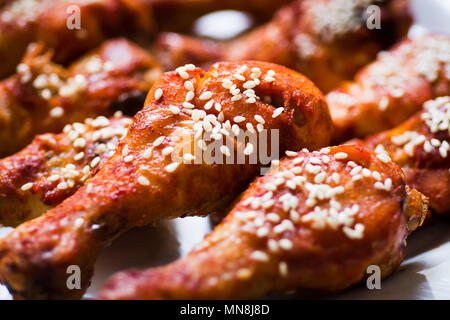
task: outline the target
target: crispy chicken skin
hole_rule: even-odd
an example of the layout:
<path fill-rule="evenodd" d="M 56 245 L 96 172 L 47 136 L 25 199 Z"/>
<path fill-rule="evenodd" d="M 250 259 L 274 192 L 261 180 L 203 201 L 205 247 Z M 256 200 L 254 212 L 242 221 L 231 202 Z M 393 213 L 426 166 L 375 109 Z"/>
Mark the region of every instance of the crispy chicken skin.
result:
<path fill-rule="evenodd" d="M 273 64 L 249 61 L 237 63 L 217 63 L 207 73 L 191 64 L 164 74 L 149 92 L 144 109 L 137 114 L 127 135 L 113 155 L 87 184 L 59 205 L 42 216 L 21 225 L 0 242 L 0 278 L 17 298 L 79 298 L 89 284 L 95 260 L 100 250 L 121 234 L 131 228 L 148 224 L 162 218 L 171 218 L 189 215 L 205 215 L 225 208 L 236 195 L 243 190 L 260 171 L 262 160 L 250 142 L 244 146 L 239 143 L 239 136 L 246 129 L 253 132 L 262 139 L 263 129 L 279 131 L 279 140 L 269 140 L 268 144 L 279 142 L 279 152 L 308 148 L 315 149 L 327 145 L 331 134 L 332 124 L 323 95 L 308 79 L 293 71 Z M 205 154 L 214 141 L 220 146 L 220 160 L 226 161 L 235 154 L 255 155 L 256 161 L 222 163 L 208 160 Z M 82 290 L 68 290 L 66 284 L 67 277 L 66 268 L 71 265 L 78 265 L 82 271 Z M 254 90 L 237 93 L 236 89 L 254 84 Z M 249 94 L 254 100 L 242 96 Z M 238 135 L 236 140 L 232 134 Z"/>
<path fill-rule="evenodd" d="M 132 120 L 118 114 L 110 119 L 101 116 L 95 119 L 88 119 L 83 123 L 75 123 L 65 127 L 64 132 L 57 134 L 45 134 L 35 137 L 31 144 L 15 155 L 0 160 L 0 225 L 9 226 L 16 226 L 25 221 L 36 217 L 55 206 L 74 193 L 93 175 L 114 152 L 117 147 L 120 138 L 124 135 Z"/>
<path fill-rule="evenodd" d="M 225 44 L 168 33 L 161 35 L 157 41 L 156 48 L 158 60 L 166 67 L 170 69 L 186 63 L 207 64 L 213 61 L 237 61 L 250 59 L 277 63 L 297 70 L 315 82 L 325 93 L 336 87 L 344 80 L 351 79 L 359 69 L 374 59 L 378 51 L 394 42 L 396 30 L 402 29 L 401 35 L 410 23 L 408 1 L 396 0 L 379 2 L 370 0 L 299 0 L 279 10 L 272 21 L 241 37 Z M 381 29 L 368 30 L 364 14 L 368 6 L 375 3 L 381 7 Z"/>
<path fill-rule="evenodd" d="M 403 259 L 406 245 L 408 206 L 403 205 L 408 197 L 406 186 L 400 168 L 392 162 L 384 162 L 377 158 L 377 154 L 356 146 L 339 146 L 323 149 L 318 153 L 301 152 L 290 154 L 264 176 L 253 182 L 222 223 L 186 256 L 167 266 L 152 269 L 126 271 L 113 276 L 100 291 L 99 299 L 247 299 L 263 297 L 270 293 L 304 289 L 334 292 L 347 288 L 364 279 L 368 265 L 379 265 L 383 278 L 394 271 Z M 421 196 L 416 193 L 412 203 L 422 201 Z M 379 174 L 378 181 L 373 175 L 374 171 Z M 383 184 L 383 188 L 377 187 L 377 183 Z M 426 207 L 420 214 L 426 215 Z"/>
<path fill-rule="evenodd" d="M 98 46 L 109 37 L 140 33 L 147 33 L 154 30 L 151 7 L 148 0 L 104 0 L 96 1 L 74 0 L 5 0 L 0 5 L 0 59 L 2 63 L 0 69 L 0 78 L 10 75 L 24 54 L 29 43 L 34 42 L 42 42 L 48 47 L 55 49 L 55 61 L 59 63 L 66 63 L 86 52 Z M 75 16 L 78 12 L 73 10 L 75 4 L 79 9 L 80 28 L 69 28 L 72 24 L 77 22 Z"/>
<path fill-rule="evenodd" d="M 0 82 L 0 156 L 8 155 L 21 149 L 29 143 L 36 134 L 60 132 L 66 124 L 84 120 L 89 117 L 108 114 L 108 108 L 115 103 L 128 98 L 146 94 L 161 73 L 158 63 L 144 50 L 124 39 L 106 41 L 103 45 L 72 65 L 67 69 L 51 62 L 51 51 L 45 51 L 41 45 L 30 44 L 28 53 L 18 67 L 17 73 L 9 78 Z"/>
<path fill-rule="evenodd" d="M 430 205 L 434 212 L 441 215 L 448 215 L 450 211 L 450 124 L 450 97 L 446 96 L 429 101 L 424 104 L 425 109 L 394 129 L 368 137 L 365 141 L 354 140 L 350 143 L 358 143 L 368 148 L 387 153 L 395 162 L 401 166 L 405 174 L 407 184 L 429 197 Z"/>
<path fill-rule="evenodd" d="M 338 143 L 354 137 L 360 138 L 392 128 L 406 120 L 421 109 L 424 102 L 437 97 L 450 94 L 450 36 L 434 34 L 412 39 L 404 40 L 387 52 L 381 53 L 376 61 L 367 66 L 357 74 L 354 82 L 347 82 L 326 95 L 335 127 L 334 142 Z"/>

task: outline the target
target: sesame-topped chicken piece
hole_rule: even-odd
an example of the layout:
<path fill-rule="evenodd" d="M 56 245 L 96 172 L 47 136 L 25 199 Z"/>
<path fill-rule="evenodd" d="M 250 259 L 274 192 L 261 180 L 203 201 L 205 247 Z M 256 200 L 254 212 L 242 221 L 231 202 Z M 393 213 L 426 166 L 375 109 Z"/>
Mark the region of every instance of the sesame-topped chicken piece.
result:
<path fill-rule="evenodd" d="M 354 82 L 345 82 L 338 88 L 327 94 L 327 100 L 335 127 L 334 142 L 338 143 L 356 137 L 360 138 L 392 128 L 406 120 L 411 116 L 421 110 L 424 102 L 442 96 L 450 95 L 450 36 L 438 34 L 431 34 L 412 39 L 404 40 L 387 52 L 380 53 L 378 59 L 359 72 L 356 76 Z"/>
<path fill-rule="evenodd" d="M 268 150 L 283 153 L 287 150 L 298 150 L 304 147 L 316 149 L 329 144 L 332 125 L 323 95 L 308 79 L 289 69 L 274 64 L 250 61 L 235 63 L 217 63 L 207 72 L 192 65 L 183 66 L 172 72 L 165 73 L 149 92 L 144 108 L 135 117 L 126 137 L 121 141 L 116 152 L 83 187 L 59 205 L 42 216 L 21 225 L 0 242 L 0 278 L 15 296 L 21 298 L 79 298 L 89 284 L 96 258 L 100 251 L 122 233 L 134 227 L 146 225 L 162 218 L 172 218 L 189 215 L 204 215 L 225 209 L 230 203 L 261 171 L 261 167 L 270 161 L 270 157 L 265 160 Z M 69 290 L 66 285 L 68 268 L 71 264 L 81 267 L 81 290 Z"/>
<path fill-rule="evenodd" d="M 131 118 L 121 116 L 119 112 L 110 119 L 102 116 L 92 119 L 87 119 L 82 123 L 76 123 L 66 126 L 61 134 L 45 134 L 35 137 L 31 144 L 18 153 L 0 160 L 0 225 L 9 226 L 16 226 L 25 221 L 36 217 L 55 206 L 74 193 L 92 177 L 98 169 L 116 150 L 120 138 L 126 134 L 126 130 L 132 122 Z"/>
<path fill-rule="evenodd" d="M 54 48 L 54 62 L 66 64 L 89 50 L 93 49 L 109 38 L 117 36 L 131 36 L 135 37 L 151 32 L 155 29 L 151 7 L 151 1 L 145 0 L 97 0 L 93 1 L 79 0 L 2 0 L 0 6 L 0 62 L 0 79 L 12 74 L 24 54 L 29 43 L 34 42 L 41 42 L 50 48 Z"/>
<path fill-rule="evenodd" d="M 247 299 L 263 297 L 271 293 L 303 289 L 311 289 L 326 292 L 340 291 L 362 280 L 366 274 L 369 265 L 380 266 L 382 277 L 386 277 L 396 269 L 404 257 L 410 213 L 419 219 L 427 214 L 426 203 L 422 194 L 407 189 L 400 167 L 373 152 L 356 146 L 340 146 L 323 149 L 318 152 L 288 152 L 287 157 L 272 167 L 268 173 L 251 184 L 222 223 L 186 256 L 166 266 L 152 269 L 126 271 L 113 276 L 100 291 L 99 299 Z"/>
<path fill-rule="evenodd" d="M 394 43 L 398 36 L 406 34 L 410 21 L 409 0 L 298 0 L 279 10 L 271 21 L 246 35 L 225 43 L 221 43 L 170 33 L 162 34 L 156 42 L 157 59 L 167 68 L 171 69 L 187 63 L 208 64 L 215 61 L 229 61 L 252 60 L 267 61 L 283 65 L 299 71 L 311 79 L 321 89 L 326 92 L 336 87 L 344 80 L 352 79 L 355 73 L 362 67 L 375 59 L 377 52 Z M 372 27 L 374 20 L 368 17 L 375 13 L 381 15 L 381 28 Z"/>
<path fill-rule="evenodd" d="M 18 151 L 30 142 L 36 134 L 60 132 L 66 124 L 82 121 L 87 118 L 114 113 L 109 108 L 122 101 L 146 94 L 161 73 L 158 63 L 144 50 L 124 39 L 117 39 L 106 42 L 100 47 L 73 64 L 67 69 L 51 62 L 51 51 L 44 51 L 42 45 L 32 44 L 22 62 L 17 68 L 17 73 L 9 78 L 0 82 L 0 156 L 5 156 Z"/>
<path fill-rule="evenodd" d="M 430 207 L 436 213 L 442 215 L 450 215 L 450 97 L 446 96 L 431 100 L 425 103 L 422 111 L 394 129 L 371 136 L 363 141 L 351 141 L 351 143 L 357 143 L 374 150 L 381 154 L 386 154 L 401 167 L 406 177 L 406 183 L 426 195 L 430 200 Z"/>

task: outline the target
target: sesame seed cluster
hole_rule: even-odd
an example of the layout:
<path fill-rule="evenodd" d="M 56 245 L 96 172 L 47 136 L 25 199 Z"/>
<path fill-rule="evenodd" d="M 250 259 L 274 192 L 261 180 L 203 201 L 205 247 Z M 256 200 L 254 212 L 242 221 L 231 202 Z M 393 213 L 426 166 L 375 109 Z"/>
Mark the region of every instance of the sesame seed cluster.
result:
<path fill-rule="evenodd" d="M 336 91 L 330 92 L 328 96 L 331 100 L 343 105 L 352 106 L 356 105 L 361 98 L 356 98 L 356 96 L 364 94 L 365 100 L 374 101 L 378 101 L 378 107 L 380 111 L 386 111 L 389 106 L 394 106 L 396 101 L 405 97 L 405 92 L 410 85 L 412 79 L 416 77 L 426 79 L 426 81 L 432 84 L 438 83 L 442 79 L 450 80 L 450 42 L 444 37 L 436 35 L 432 37 L 426 36 L 405 41 L 390 51 L 383 51 L 378 54 L 378 60 L 363 71 L 363 82 L 359 83 L 362 89 L 372 88 L 376 92 L 380 92 L 380 88 L 385 93 L 381 97 L 362 92 L 358 92 L 357 87 L 348 93 Z M 411 70 L 406 73 L 405 70 Z"/>
<path fill-rule="evenodd" d="M 184 87 L 186 91 L 185 101 L 180 105 L 169 105 L 169 109 L 172 114 L 177 115 L 181 113 L 190 117 L 193 121 L 194 137 L 195 146 L 204 151 L 208 148 L 208 143 L 214 141 L 221 141 L 238 136 L 242 130 L 247 130 L 254 135 L 264 130 L 265 119 L 260 115 L 256 114 L 252 120 L 240 115 L 226 121 L 220 100 L 215 98 L 213 92 L 194 88 L 195 84 L 189 72 L 196 70 L 195 65 L 189 64 L 176 69 L 176 74 L 184 80 Z M 253 104 L 262 99 L 253 90 L 263 82 L 272 83 L 275 79 L 276 73 L 271 69 L 264 74 L 256 67 L 250 69 L 247 65 L 243 65 L 231 75 L 222 80 L 222 87 L 228 90 L 231 102 L 243 100 L 249 104 Z M 146 149 L 143 154 L 144 159 L 150 159 L 154 148 L 159 147 L 166 141 L 166 137 L 160 136 L 154 141 L 152 146 Z M 252 143 L 248 141 L 243 150 L 244 155 L 250 156 L 256 149 Z M 154 92 L 153 100 L 160 101 L 165 97 L 162 88 L 157 88 Z M 183 153 L 183 159 L 184 163 L 192 163 L 196 158 L 192 153 Z M 161 153 L 165 156 L 170 156 L 175 148 L 164 144 Z M 173 162 L 165 167 L 166 172 L 174 172 L 179 166 L 180 162 Z M 222 154 L 227 157 L 232 156 L 228 145 L 224 144 L 219 149 Z M 282 106 L 273 110 L 272 118 L 276 118 L 285 110 Z M 140 176 L 137 181 L 142 185 L 148 185 L 149 181 L 144 176 Z M 245 72 L 249 73 L 248 77 L 243 76 Z M 196 97 L 199 103 L 193 103 Z M 251 123 L 254 119 L 256 126 Z M 241 86 L 236 81 L 241 82 Z"/>
<path fill-rule="evenodd" d="M 27 63 L 20 63 L 16 70 L 21 82 L 25 84 L 30 83 L 38 94 L 38 96 L 45 100 L 50 100 L 56 96 L 63 97 L 70 97 L 81 93 L 86 90 L 88 86 L 88 82 L 85 76 L 79 73 L 68 77 L 66 77 L 60 73 L 55 72 L 55 70 L 46 70 L 46 67 L 39 71 L 39 74 L 35 74 L 35 72 Z M 54 117 L 61 117 L 64 111 L 55 111 L 52 109 L 49 114 Z M 58 110 L 62 110 L 62 108 L 57 106 Z"/>
<path fill-rule="evenodd" d="M 103 116 L 100 116 L 94 119 L 88 118 L 82 123 L 77 122 L 64 127 L 63 133 L 56 135 L 46 135 L 40 136 L 40 139 L 46 141 L 46 148 L 45 153 L 46 159 L 46 166 L 38 176 L 31 177 L 34 181 L 25 182 L 20 188 L 23 192 L 31 189 L 35 186 L 39 188 L 45 185 L 46 191 L 53 190 L 67 190 L 84 184 L 101 163 L 105 162 L 115 151 L 120 140 L 125 134 L 132 121 L 130 118 L 122 116 L 121 112 L 117 112 L 113 118 L 109 119 Z M 39 189 L 32 189 L 37 192 Z"/>
<path fill-rule="evenodd" d="M 431 153 L 436 149 L 442 158 L 447 158 L 450 148 L 449 140 L 450 132 L 450 97 L 441 97 L 427 101 L 424 105 L 424 110 L 421 114 L 421 118 L 431 135 L 430 137 L 422 133 L 415 131 L 406 131 L 399 135 L 392 136 L 391 141 L 396 145 L 402 147 L 404 151 L 408 156 L 413 157 L 416 153 L 420 145 L 425 153 Z M 441 134 L 445 135 L 446 139 L 438 138 Z"/>
<path fill-rule="evenodd" d="M 360 205 L 356 203 L 343 202 L 347 194 L 353 192 L 363 183 L 368 186 L 373 185 L 374 191 L 385 192 L 387 196 L 393 186 L 391 178 L 387 177 L 385 172 L 381 172 L 367 168 L 349 159 L 349 155 L 332 147 L 310 152 L 306 148 L 299 152 L 286 151 L 287 157 L 281 161 L 273 161 L 271 170 L 258 185 L 257 191 L 246 197 L 235 207 L 233 213 L 236 223 L 233 227 L 237 232 L 241 232 L 255 237 L 265 242 L 265 247 L 251 252 L 250 259 L 256 262 L 267 262 L 276 256 L 295 250 L 295 236 L 301 229 L 308 228 L 319 231 L 326 229 L 342 232 L 349 240 L 356 241 L 364 237 L 365 225 L 359 221 Z M 236 276 L 240 279 L 250 277 L 253 272 L 249 269 L 238 269 Z M 288 264 L 284 261 L 280 261 L 278 267 L 281 276 L 288 276 Z M 391 161 L 384 155 L 377 155 L 378 160 L 383 164 Z M 215 238 L 209 237 L 209 241 L 216 242 Z M 196 249 L 202 249 L 200 244 Z"/>
<path fill-rule="evenodd" d="M 333 0 L 331 1 L 322 2 L 315 6 L 313 6 L 310 13 L 312 18 L 312 30 L 315 34 L 320 36 L 321 40 L 326 42 L 330 42 L 337 38 L 350 32 L 358 30 L 365 22 L 365 18 L 361 11 L 377 1 L 372 0 Z"/>

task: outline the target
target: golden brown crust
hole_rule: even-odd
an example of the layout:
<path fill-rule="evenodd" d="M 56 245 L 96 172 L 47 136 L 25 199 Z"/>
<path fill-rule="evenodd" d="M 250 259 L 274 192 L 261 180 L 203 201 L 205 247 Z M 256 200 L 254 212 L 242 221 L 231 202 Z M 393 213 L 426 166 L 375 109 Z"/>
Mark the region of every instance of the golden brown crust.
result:
<path fill-rule="evenodd" d="M 368 0 L 349 1 L 345 0 L 299 0 L 279 10 L 271 22 L 258 28 L 250 33 L 223 45 L 198 39 L 172 34 L 163 34 L 157 41 L 158 60 L 170 69 L 186 63 L 208 64 L 212 61 L 224 60 L 229 61 L 251 60 L 268 61 L 286 66 L 297 70 L 311 79 L 325 92 L 334 88 L 344 80 L 351 79 L 357 70 L 374 59 L 378 51 L 393 42 L 384 43 L 395 35 L 397 26 L 404 29 L 404 25 L 409 25 L 408 1 L 400 0 L 379 2 Z M 381 6 L 382 30 L 368 30 L 362 13 L 373 2 Z"/>
<path fill-rule="evenodd" d="M 318 148 L 328 144 L 332 125 L 323 95 L 308 79 L 286 68 L 272 64 L 257 62 L 217 63 L 207 72 L 193 66 L 186 66 L 174 72 L 165 73 L 149 93 L 144 109 L 136 115 L 132 126 L 116 152 L 87 184 L 58 206 L 40 217 L 21 225 L 0 243 L 0 272 L 2 280 L 16 297 L 29 298 L 79 298 L 88 286 L 96 257 L 100 250 L 125 231 L 164 218 L 171 218 L 186 215 L 205 215 L 225 207 L 259 172 L 263 160 L 247 143 L 244 150 L 231 134 L 238 129 L 242 132 L 251 125 L 256 135 L 256 129 L 279 130 L 280 153 L 290 149 L 298 150 L 303 147 Z M 222 154 L 247 154 L 246 160 L 254 154 L 256 158 L 255 164 L 235 162 L 227 163 L 202 161 L 204 144 L 210 134 L 202 135 L 203 129 L 220 135 L 209 142 L 220 141 L 220 161 L 226 160 Z M 66 267 L 77 264 L 82 270 L 82 290 L 68 290 Z M 235 91 L 250 81 L 254 84 L 253 102 Z M 174 158 L 181 147 L 185 147 L 181 161 Z M 232 137 L 230 148 L 223 150 L 225 142 Z M 270 97 L 273 105 L 264 102 L 259 98 Z M 193 91 L 194 96 L 186 101 L 188 91 Z M 183 156 L 194 155 L 199 163 Z M 283 112 L 276 116 L 275 109 L 281 107 Z"/>
<path fill-rule="evenodd" d="M 441 97 L 425 103 L 423 111 L 413 116 L 408 120 L 394 129 L 371 136 L 363 141 L 352 141 L 352 143 L 358 143 L 370 149 L 375 149 L 381 152 L 386 152 L 395 162 L 401 166 L 406 176 L 406 181 L 409 186 L 417 189 L 430 198 L 430 207 L 438 214 L 446 215 L 450 213 L 450 131 L 449 127 L 450 103 L 450 97 Z"/>
<path fill-rule="evenodd" d="M 64 132 L 57 134 L 46 134 L 35 137 L 31 144 L 18 153 L 4 159 L 0 160 L 0 225 L 9 226 L 16 226 L 26 221 L 39 216 L 46 211 L 57 205 L 74 193 L 93 175 L 114 152 L 117 147 L 119 140 L 125 133 L 132 119 L 118 115 L 109 119 L 102 116 L 95 119 L 88 119 L 83 123 L 75 123 L 64 128 Z"/>
<path fill-rule="evenodd" d="M 161 72 L 158 64 L 147 52 L 124 39 L 106 41 L 102 46 L 95 50 L 66 69 L 51 62 L 51 51 L 43 52 L 43 46 L 34 44 L 30 45 L 29 51 L 18 68 L 18 73 L 0 83 L 0 156 L 8 155 L 19 150 L 29 143 L 36 134 L 51 132 L 60 132 L 65 124 L 83 121 L 87 118 L 112 113 L 108 109 L 115 102 L 146 93 Z"/>
<path fill-rule="evenodd" d="M 401 123 L 420 110 L 425 101 L 450 94 L 450 76 L 448 72 L 450 64 L 448 57 L 450 53 L 450 36 L 434 34 L 414 39 L 404 40 L 389 51 L 381 53 L 376 61 L 367 66 L 356 75 L 354 82 L 347 82 L 326 95 L 335 127 L 334 143 L 338 143 L 354 137 L 360 138 L 392 128 Z"/>
<path fill-rule="evenodd" d="M 185 257 L 167 266 L 142 271 L 134 270 L 120 273 L 112 277 L 100 291 L 100 299 L 238 299 L 259 298 L 273 292 L 281 292 L 299 289 L 309 289 L 331 292 L 342 290 L 362 280 L 369 265 L 380 265 L 382 277 L 387 276 L 396 269 L 404 257 L 407 232 L 407 223 L 403 210 L 403 202 L 408 197 L 400 168 L 392 162 L 379 159 L 377 154 L 359 147 L 349 145 L 321 149 L 318 153 L 301 152 L 290 154 L 264 176 L 253 182 L 223 222 Z M 379 179 L 375 178 L 374 171 L 380 175 Z"/>

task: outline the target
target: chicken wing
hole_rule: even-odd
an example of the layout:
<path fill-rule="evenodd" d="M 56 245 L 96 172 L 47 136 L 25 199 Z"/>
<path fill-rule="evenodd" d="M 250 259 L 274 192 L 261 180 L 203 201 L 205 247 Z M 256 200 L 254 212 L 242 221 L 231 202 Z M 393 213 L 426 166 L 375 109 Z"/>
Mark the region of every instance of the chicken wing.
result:
<path fill-rule="evenodd" d="M 158 60 L 166 67 L 170 69 L 186 63 L 208 64 L 212 61 L 237 61 L 250 59 L 274 62 L 297 70 L 313 80 L 323 91 L 327 92 L 336 87 L 344 80 L 351 79 L 357 71 L 376 57 L 377 52 L 394 42 L 398 35 L 396 30 L 401 29 L 403 34 L 410 22 L 408 1 L 400 0 L 379 1 L 365 0 L 298 0 L 278 11 L 272 21 L 250 33 L 228 43 L 222 44 L 171 33 L 160 35 L 156 47 Z M 381 29 L 369 29 L 366 24 L 367 14 L 366 9 L 373 4 L 378 5 L 381 10 Z"/>
<path fill-rule="evenodd" d="M 82 121 L 87 118 L 107 114 L 114 103 L 138 96 L 145 95 L 161 73 L 158 63 L 145 51 L 124 39 L 117 39 L 106 42 L 99 48 L 66 69 L 51 62 L 51 52 L 45 51 L 41 45 L 31 45 L 27 54 L 17 69 L 17 74 L 0 82 L 0 156 L 8 155 L 21 149 L 29 143 L 36 134 L 60 132 L 66 124 Z"/>
<path fill-rule="evenodd" d="M 304 289 L 335 293 L 361 281 L 367 273 L 367 268 L 372 265 L 380 266 L 382 278 L 393 272 L 403 259 L 406 244 L 408 212 L 418 204 L 422 206 L 420 215 L 425 215 L 427 210 L 422 195 L 414 192 L 412 201 L 405 201 L 409 196 L 400 168 L 392 162 L 380 157 L 375 153 L 356 146 L 340 146 L 322 149 L 318 152 L 305 152 L 291 153 L 264 176 L 253 182 L 222 223 L 186 256 L 167 266 L 146 270 L 133 270 L 120 273 L 112 277 L 100 291 L 100 299 L 237 299 L 260 298 L 270 293 Z"/>
<path fill-rule="evenodd" d="M 450 213 L 450 144 L 450 97 L 447 96 L 428 101 L 424 105 L 423 111 L 415 115 L 396 128 L 372 136 L 363 141 L 352 141 L 366 147 L 389 155 L 395 162 L 401 166 L 405 174 L 407 183 L 430 198 L 430 207 L 436 214 L 446 215 Z"/>
<path fill-rule="evenodd" d="M 55 49 L 55 61 L 59 63 L 66 63 L 91 49 L 98 47 L 107 37 L 141 33 L 147 33 L 154 30 L 153 16 L 149 1 L 143 0 L 102 0 L 96 1 L 74 0 L 4 0 L 0 5 L 0 59 L 2 63 L 0 69 L 0 79 L 14 72 L 16 66 L 20 61 L 29 43 L 34 42 L 43 42 L 47 47 Z"/>
<path fill-rule="evenodd" d="M 424 102 L 441 96 L 450 95 L 450 36 L 435 34 L 404 40 L 389 51 L 381 53 L 376 61 L 369 65 L 357 74 L 354 82 L 347 82 L 327 95 L 327 100 L 335 127 L 334 142 L 338 143 L 354 137 L 360 138 L 392 128 L 406 120 L 421 109 Z"/>
<path fill-rule="evenodd" d="M 298 150 L 304 147 L 315 149 L 327 145 L 331 136 L 332 124 L 323 95 L 308 79 L 289 69 L 269 63 L 247 61 L 238 63 L 217 63 L 207 72 L 192 65 L 183 66 L 172 72 L 165 73 L 149 92 L 144 109 L 137 114 L 127 136 L 121 141 L 115 154 L 108 160 L 88 183 L 59 205 L 42 216 L 21 225 L 0 242 L 0 278 L 17 298 L 79 298 L 89 284 L 95 260 L 100 250 L 121 234 L 131 228 L 148 224 L 162 218 L 171 218 L 189 215 L 205 215 L 227 207 L 231 201 L 260 171 L 261 166 L 265 164 L 264 147 L 272 151 Z M 66 269 L 72 265 L 78 265 L 81 269 L 82 290 L 71 290 L 66 286 L 67 276 Z M 260 142 L 255 142 L 252 137 L 258 138 Z"/>
<path fill-rule="evenodd" d="M 102 116 L 92 119 L 86 119 L 84 123 L 74 123 L 65 127 L 64 132 L 57 134 L 45 134 L 35 137 L 32 143 L 18 153 L 4 159 L 0 160 L 0 225 L 9 226 L 17 226 L 25 221 L 36 217 L 55 206 L 74 193 L 93 175 L 114 152 L 117 147 L 120 138 L 125 134 L 127 129 L 132 122 L 131 118 L 118 115 L 109 119 Z"/>

